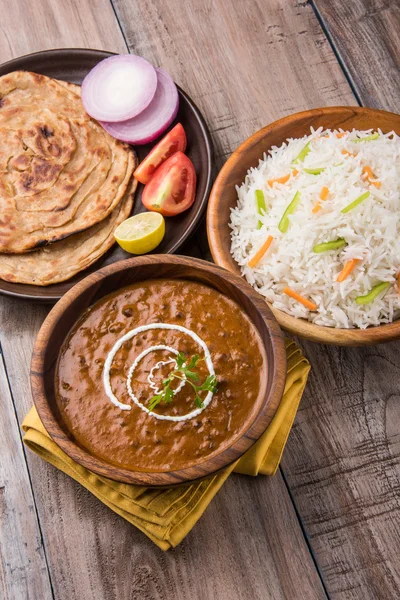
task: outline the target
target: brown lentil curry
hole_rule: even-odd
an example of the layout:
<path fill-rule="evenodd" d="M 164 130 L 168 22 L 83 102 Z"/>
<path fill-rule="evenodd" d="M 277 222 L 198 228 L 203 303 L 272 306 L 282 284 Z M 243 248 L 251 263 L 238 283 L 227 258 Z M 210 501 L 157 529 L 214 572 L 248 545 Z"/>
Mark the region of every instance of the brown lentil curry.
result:
<path fill-rule="evenodd" d="M 122 289 L 103 298 L 88 309 L 72 329 L 62 347 L 56 373 L 57 402 L 63 419 L 76 441 L 90 452 L 112 464 L 133 470 L 152 472 L 177 470 L 200 463 L 233 443 L 248 427 L 265 393 L 266 356 L 261 339 L 254 325 L 236 303 L 216 290 L 196 282 L 158 279 L 138 283 Z M 129 369 L 138 354 L 153 345 L 168 345 L 190 357 L 196 354 L 204 355 L 198 343 L 185 333 L 174 330 L 157 329 L 141 332 L 125 342 L 115 356 L 110 371 L 111 389 L 118 400 L 131 406 L 132 410 L 122 410 L 110 401 L 103 384 L 103 367 L 108 354 L 119 338 L 136 327 L 152 323 L 166 323 L 184 326 L 198 335 L 208 345 L 218 383 L 217 390 L 208 406 L 196 417 L 178 422 L 158 419 L 144 411 L 134 403 L 127 392 L 126 381 Z M 132 375 L 131 386 L 138 400 L 146 406 L 155 392 L 149 387 L 148 375 L 155 364 L 173 357 L 167 350 L 153 350 L 142 359 Z M 184 415 L 195 409 L 193 389 L 186 383 L 169 404 L 160 403 L 153 411 L 159 414 Z M 153 381 L 160 387 L 175 365 L 170 363 L 153 370 Z M 195 367 L 202 382 L 209 373 L 204 360 Z"/>

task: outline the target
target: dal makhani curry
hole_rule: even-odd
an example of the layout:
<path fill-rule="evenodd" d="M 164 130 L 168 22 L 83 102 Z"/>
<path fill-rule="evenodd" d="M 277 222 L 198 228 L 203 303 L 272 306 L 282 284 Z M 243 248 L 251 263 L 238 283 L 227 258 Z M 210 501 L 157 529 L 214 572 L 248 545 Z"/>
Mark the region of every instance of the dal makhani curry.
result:
<path fill-rule="evenodd" d="M 245 432 L 256 412 L 265 393 L 266 354 L 259 334 L 249 318 L 235 302 L 214 289 L 193 281 L 158 279 L 137 283 L 104 297 L 88 309 L 73 328 L 62 346 L 56 373 L 57 403 L 63 419 L 77 442 L 91 453 L 115 465 L 130 469 L 149 472 L 178 470 L 201 463 L 231 445 Z"/>

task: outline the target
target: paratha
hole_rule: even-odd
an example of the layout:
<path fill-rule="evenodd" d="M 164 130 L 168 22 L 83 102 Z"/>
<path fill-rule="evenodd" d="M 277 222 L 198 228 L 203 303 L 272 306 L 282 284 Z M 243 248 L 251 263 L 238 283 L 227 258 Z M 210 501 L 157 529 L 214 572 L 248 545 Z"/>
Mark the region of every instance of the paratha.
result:
<path fill-rule="evenodd" d="M 63 240 L 54 243 L 33 252 L 21 254 L 0 254 L 0 278 L 10 282 L 45 286 L 67 280 L 82 270 L 87 268 L 105 253 L 115 242 L 113 234 L 116 227 L 129 216 L 132 209 L 134 194 L 137 184 L 136 180 L 132 178 L 132 182 L 120 203 L 105 220 L 80 233 L 74 234 Z"/>
<path fill-rule="evenodd" d="M 22 253 L 62 239 L 68 236 L 84 230 L 105 219 L 117 206 L 123 197 L 130 182 L 134 168 L 134 154 L 129 146 L 114 139 L 94 120 L 87 115 L 80 98 L 80 87 L 30 72 L 18 71 L 0 77 L 0 253 Z"/>

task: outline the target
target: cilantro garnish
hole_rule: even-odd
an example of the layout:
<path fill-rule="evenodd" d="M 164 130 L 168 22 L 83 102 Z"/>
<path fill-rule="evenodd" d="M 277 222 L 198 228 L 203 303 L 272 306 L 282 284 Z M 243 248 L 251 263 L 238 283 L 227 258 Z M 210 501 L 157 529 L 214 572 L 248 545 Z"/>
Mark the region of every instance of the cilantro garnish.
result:
<path fill-rule="evenodd" d="M 173 399 L 175 394 L 174 390 L 170 387 L 173 380 L 178 379 L 186 382 L 191 385 L 195 393 L 195 404 L 197 408 L 203 408 L 203 402 L 199 392 L 204 391 L 216 393 L 217 389 L 217 379 L 215 375 L 209 375 L 201 385 L 197 384 L 200 380 L 200 376 L 193 370 L 202 359 L 197 354 L 192 356 L 189 361 L 183 353 L 179 353 L 175 358 L 176 366 L 174 370 L 169 373 L 168 377 L 163 380 L 163 387 L 161 392 L 153 396 L 149 401 L 149 411 L 152 412 L 156 406 L 162 402 L 169 404 Z"/>

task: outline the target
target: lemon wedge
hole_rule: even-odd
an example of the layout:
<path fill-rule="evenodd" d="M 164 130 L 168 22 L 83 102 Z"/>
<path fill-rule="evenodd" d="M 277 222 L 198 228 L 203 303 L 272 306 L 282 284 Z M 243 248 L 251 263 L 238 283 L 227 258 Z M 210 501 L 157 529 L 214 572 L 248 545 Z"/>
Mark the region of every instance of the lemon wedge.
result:
<path fill-rule="evenodd" d="M 165 220 L 161 214 L 154 212 L 146 212 L 131 217 L 122 222 L 115 230 L 114 236 L 119 245 L 126 251 L 133 254 L 139 255 L 147 253 L 155 249 L 161 242 L 165 233 Z"/>

